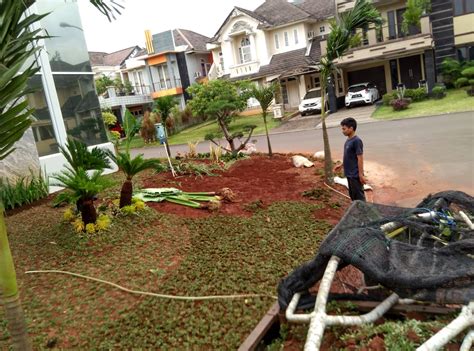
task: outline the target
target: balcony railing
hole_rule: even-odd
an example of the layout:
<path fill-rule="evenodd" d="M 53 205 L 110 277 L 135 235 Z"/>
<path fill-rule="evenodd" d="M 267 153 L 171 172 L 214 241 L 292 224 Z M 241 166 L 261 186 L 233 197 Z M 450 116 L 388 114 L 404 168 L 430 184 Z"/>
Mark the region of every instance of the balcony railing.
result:
<path fill-rule="evenodd" d="M 178 77 L 173 79 L 162 79 L 158 81 L 154 81 L 153 84 L 153 91 L 159 91 L 171 89 L 176 88 L 182 88 L 181 81 Z"/>
<path fill-rule="evenodd" d="M 336 63 L 346 63 L 370 59 L 377 57 L 382 57 L 396 53 L 405 51 L 426 49 L 431 46 L 432 38 L 431 33 L 431 24 L 428 16 L 423 16 L 420 21 L 420 27 L 414 28 L 412 27 L 407 34 L 403 33 L 400 27 L 393 27 L 392 31 L 388 26 L 384 26 L 380 29 L 372 28 L 368 29 L 360 45 L 351 49 L 343 57 L 336 59 Z M 327 41 L 323 40 L 320 44 L 322 53 L 325 54 L 327 51 Z"/>
<path fill-rule="evenodd" d="M 258 61 L 253 61 L 246 63 L 237 65 L 230 67 L 230 75 L 231 77 L 235 77 L 245 75 L 256 73 L 258 72 L 260 66 Z"/>

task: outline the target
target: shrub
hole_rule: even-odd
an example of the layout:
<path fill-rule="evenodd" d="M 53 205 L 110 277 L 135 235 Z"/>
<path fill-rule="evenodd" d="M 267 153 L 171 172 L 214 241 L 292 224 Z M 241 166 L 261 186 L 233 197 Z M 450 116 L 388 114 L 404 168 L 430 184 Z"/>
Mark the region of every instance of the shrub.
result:
<path fill-rule="evenodd" d="M 384 94 L 382 98 L 383 104 L 383 105 L 388 106 L 390 106 L 392 100 L 397 99 L 397 97 L 396 93 L 386 93 L 388 94 Z"/>
<path fill-rule="evenodd" d="M 467 91 L 468 95 L 473 96 L 474 96 L 474 66 L 473 66 L 463 69 L 463 71 L 461 72 L 462 76 L 463 77 L 457 80 L 463 79 L 467 80 L 467 84 L 469 87 L 469 89 Z"/>
<path fill-rule="evenodd" d="M 393 108 L 394 111 L 399 111 L 407 109 L 410 103 L 411 103 L 411 99 L 407 98 L 402 98 L 404 99 L 396 99 L 391 101 L 393 102 L 390 103 Z"/>
<path fill-rule="evenodd" d="M 23 177 L 17 180 L 15 184 L 10 183 L 8 179 L 5 180 L 0 177 L 0 202 L 3 202 L 5 209 L 12 209 L 21 206 L 25 204 L 29 204 L 35 201 L 48 196 L 49 192 L 49 186 L 48 177 L 44 175 L 40 172 L 38 176 L 31 172 L 30 177 Z"/>
<path fill-rule="evenodd" d="M 428 95 L 425 88 L 421 87 L 420 88 L 414 89 L 406 89 L 405 92 L 404 97 L 412 99 L 412 101 L 417 102 L 422 101 L 428 98 Z"/>
<path fill-rule="evenodd" d="M 469 83 L 469 79 L 465 77 L 461 77 L 456 80 L 455 85 L 458 88 L 460 88 L 468 85 Z"/>
<path fill-rule="evenodd" d="M 117 122 L 117 118 L 113 113 L 109 112 L 104 112 L 102 113 L 102 117 L 103 119 L 105 124 L 109 127 L 114 126 Z"/>
<path fill-rule="evenodd" d="M 441 98 L 445 97 L 446 93 L 446 88 L 443 86 L 438 85 L 433 87 L 432 92 L 431 94 L 433 98 L 437 99 L 441 99 Z"/>

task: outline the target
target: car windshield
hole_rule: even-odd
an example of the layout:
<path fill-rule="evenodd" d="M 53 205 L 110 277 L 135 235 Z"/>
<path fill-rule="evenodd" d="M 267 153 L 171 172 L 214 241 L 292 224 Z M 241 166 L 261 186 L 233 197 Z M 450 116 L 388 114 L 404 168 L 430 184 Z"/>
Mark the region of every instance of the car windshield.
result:
<path fill-rule="evenodd" d="M 304 95 L 304 100 L 316 98 L 321 97 L 321 91 L 319 90 L 313 90 L 315 91 L 311 91 L 307 92 L 305 96 Z"/>
<path fill-rule="evenodd" d="M 349 88 L 349 92 L 353 93 L 358 92 L 362 90 L 366 89 L 366 85 L 365 84 L 363 85 L 358 85 L 350 86 Z"/>

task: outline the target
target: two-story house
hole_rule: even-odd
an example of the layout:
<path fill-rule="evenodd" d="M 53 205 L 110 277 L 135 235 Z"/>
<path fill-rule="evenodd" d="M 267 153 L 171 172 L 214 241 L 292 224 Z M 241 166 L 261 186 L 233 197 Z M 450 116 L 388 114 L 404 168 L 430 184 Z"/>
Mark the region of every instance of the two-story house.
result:
<path fill-rule="evenodd" d="M 315 67 L 320 58 L 321 52 L 320 42 L 329 31 L 329 20 L 334 17 L 335 9 L 334 0 L 312 0 L 288 2 L 287 0 L 266 0 L 262 5 L 252 11 L 235 6 L 207 46 L 212 52 L 214 62 L 210 74 L 211 79 L 220 78 L 239 79 L 250 79 L 262 84 L 270 81 L 277 80 L 281 83 L 283 99 L 286 107 L 293 108 L 297 107 L 307 90 L 320 86 L 319 75 Z"/>
<path fill-rule="evenodd" d="M 207 78 L 210 69 L 213 61 L 209 50 L 206 49 L 206 43 L 211 39 L 194 31 L 182 29 L 175 29 L 151 35 L 149 31 L 145 32 L 147 56 L 144 58 L 146 74 L 142 77 L 148 77 L 148 84 L 151 90 L 151 96 L 153 99 L 164 96 L 171 95 L 176 97 L 183 109 L 185 105 L 185 101 L 189 98 L 186 92 L 186 88 L 196 82 Z"/>
<path fill-rule="evenodd" d="M 112 79 L 119 78 L 123 79 L 120 74 L 121 69 L 127 60 L 132 58 L 138 55 L 142 49 L 138 46 L 134 46 L 116 51 L 111 53 L 90 51 L 89 53 L 89 57 L 91 64 L 95 79 L 102 77 L 104 75 Z"/>

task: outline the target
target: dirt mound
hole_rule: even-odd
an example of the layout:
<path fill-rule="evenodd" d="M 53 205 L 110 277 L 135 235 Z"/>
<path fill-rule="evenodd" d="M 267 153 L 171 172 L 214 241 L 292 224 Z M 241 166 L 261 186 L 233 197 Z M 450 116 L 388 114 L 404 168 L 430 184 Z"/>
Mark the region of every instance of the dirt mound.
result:
<path fill-rule="evenodd" d="M 322 176 L 323 163 L 315 160 L 315 167 L 302 169 L 297 169 L 292 165 L 290 157 L 285 155 L 275 155 L 271 158 L 264 156 L 256 156 L 238 161 L 226 171 L 218 172 L 220 176 L 185 176 L 174 178 L 169 174 L 152 175 L 144 179 L 143 187 L 176 187 L 184 191 L 198 192 L 203 191 L 217 191 L 222 188 L 230 188 L 237 196 L 237 201 L 233 203 L 225 203 L 218 212 L 224 214 L 250 216 L 253 205 L 265 207 L 276 201 L 301 201 L 325 205 L 323 209 L 316 211 L 315 216 L 321 219 L 326 219 L 333 224 L 337 222 L 349 204 L 349 200 L 331 191 L 325 187 Z M 200 209 L 195 209 L 170 203 L 150 203 L 149 206 L 162 212 L 171 213 L 187 217 L 194 217 L 209 216 L 210 212 Z M 301 193 L 313 188 L 324 189 L 324 197 L 318 199 L 303 197 Z"/>

